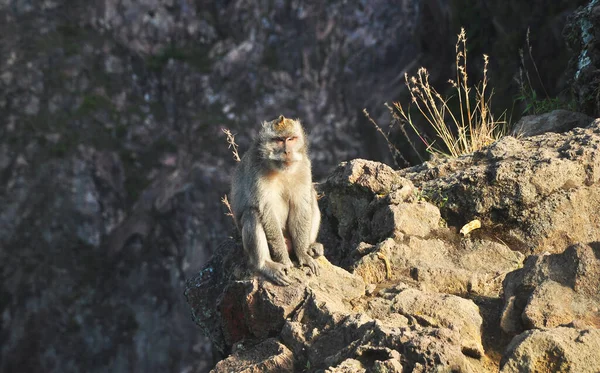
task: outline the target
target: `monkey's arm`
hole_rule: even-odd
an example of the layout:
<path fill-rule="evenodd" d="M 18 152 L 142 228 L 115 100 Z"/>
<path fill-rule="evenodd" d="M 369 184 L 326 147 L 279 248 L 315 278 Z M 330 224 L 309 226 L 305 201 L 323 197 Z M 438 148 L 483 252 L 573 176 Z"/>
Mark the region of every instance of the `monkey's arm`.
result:
<path fill-rule="evenodd" d="M 311 203 L 312 212 L 310 239 L 309 254 L 314 258 L 324 255 L 324 249 L 321 243 L 317 242 L 317 238 L 320 226 L 321 216 L 318 204 L 317 197 L 317 193 L 313 186 L 311 196 L 312 194 L 312 205 Z"/>
<path fill-rule="evenodd" d="M 261 221 L 266 237 L 267 241 L 271 247 L 273 261 L 283 264 L 287 268 L 291 268 L 293 265 L 290 259 L 284 236 L 281 228 L 282 224 L 278 221 L 272 209 L 266 204 L 261 209 Z"/>
<path fill-rule="evenodd" d="M 319 265 L 309 254 L 309 247 L 311 238 L 312 228 L 311 220 L 313 211 L 311 198 L 312 194 L 309 192 L 304 195 L 299 197 L 300 199 L 291 204 L 290 214 L 288 218 L 288 228 L 296 255 L 298 259 L 300 266 L 307 265 L 314 274 L 319 275 Z"/>

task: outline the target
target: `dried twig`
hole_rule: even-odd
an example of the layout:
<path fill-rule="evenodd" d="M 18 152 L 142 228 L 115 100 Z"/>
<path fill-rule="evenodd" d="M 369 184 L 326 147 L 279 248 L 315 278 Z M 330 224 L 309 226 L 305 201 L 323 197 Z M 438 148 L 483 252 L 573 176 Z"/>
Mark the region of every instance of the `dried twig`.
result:
<path fill-rule="evenodd" d="M 371 124 L 372 123 L 377 131 L 382 134 L 387 144 L 389 149 L 393 156 L 393 160 L 397 167 L 401 167 L 398 163 L 398 159 L 400 159 L 404 162 L 406 166 L 409 166 L 410 164 L 402 155 L 395 145 L 391 142 L 387 134 L 383 131 L 369 114 L 365 107 L 363 110 L 364 114 Z"/>
<path fill-rule="evenodd" d="M 238 146 L 235 142 L 235 138 L 234 136 L 229 129 L 223 127 L 222 132 L 226 135 L 228 144 L 229 144 L 228 148 L 233 150 L 232 151 L 234 159 L 235 160 L 239 162 L 241 160 L 238 151 Z"/>
<path fill-rule="evenodd" d="M 231 207 L 230 203 L 226 194 L 221 198 L 221 202 L 226 206 L 228 211 L 225 215 L 230 216 L 233 220 L 235 225 L 237 226 L 237 224 Z"/>

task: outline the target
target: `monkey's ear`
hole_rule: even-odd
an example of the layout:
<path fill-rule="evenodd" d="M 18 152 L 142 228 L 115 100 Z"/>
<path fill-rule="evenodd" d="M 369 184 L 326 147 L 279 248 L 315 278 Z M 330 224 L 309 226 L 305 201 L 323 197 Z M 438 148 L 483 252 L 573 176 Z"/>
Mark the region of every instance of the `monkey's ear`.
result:
<path fill-rule="evenodd" d="M 278 121 L 276 122 L 280 123 L 284 121 L 285 119 L 286 118 L 282 115 L 281 114 L 278 118 Z"/>

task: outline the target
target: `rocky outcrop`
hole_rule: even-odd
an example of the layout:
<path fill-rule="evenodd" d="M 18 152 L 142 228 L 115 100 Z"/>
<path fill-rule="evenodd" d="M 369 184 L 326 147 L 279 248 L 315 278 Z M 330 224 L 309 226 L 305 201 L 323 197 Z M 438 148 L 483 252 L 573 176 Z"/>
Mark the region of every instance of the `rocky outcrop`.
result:
<path fill-rule="evenodd" d="M 595 235 L 600 226 L 591 210 L 596 208 L 599 182 L 597 148 L 600 143 L 600 120 L 587 126 L 566 132 L 516 138 L 506 137 L 477 153 L 455 159 L 437 160 L 420 167 L 396 171 L 382 164 L 359 159 L 341 163 L 318 188 L 324 196 L 320 201 L 323 218 L 320 237 L 325 244 L 327 256 L 319 259 L 322 274 L 310 277 L 297 267 L 290 271 L 296 283 L 284 288 L 254 276 L 245 266 L 239 243 L 230 240 L 195 279 L 188 282 L 186 293 L 196 322 L 228 357 L 214 371 L 256 371 L 266 366 L 281 370 L 292 365 L 295 370 L 342 372 L 409 371 L 514 372 L 596 368 L 580 367 L 578 359 L 587 359 L 600 341 L 594 328 L 598 327 L 600 300 L 597 294 L 600 263 Z M 541 225 L 547 228 L 531 235 L 541 242 L 553 241 L 555 254 L 525 255 L 550 246 L 527 245 L 518 240 L 505 241 L 503 233 L 510 228 L 524 232 Z M 548 200 L 568 202 L 579 209 L 543 210 Z M 483 227 L 459 234 L 463 221 L 478 217 Z M 528 209 L 529 225 L 514 224 L 520 207 Z M 593 232 L 579 230 L 563 236 L 563 229 L 577 225 L 584 221 Z M 452 212 L 479 208 L 480 214 L 457 218 Z M 501 207 L 506 208 L 513 221 L 491 213 Z M 509 184 L 521 191 L 507 196 Z M 431 193 L 435 189 L 439 193 L 447 193 L 443 199 Z M 208 299 L 217 299 L 216 309 Z"/>
<path fill-rule="evenodd" d="M 458 294 L 475 293 L 487 296 L 499 292 L 502 275 L 519 267 L 523 259 L 522 254 L 513 251 L 499 241 L 483 237 L 476 239 L 462 238 L 454 231 L 446 226 L 437 207 L 424 199 L 422 194 L 413 185 L 411 181 L 401 177 L 389 167 L 379 163 L 361 160 L 354 160 L 340 165 L 321 187 L 326 197 L 322 202 L 324 221 L 321 230 L 327 247 L 337 248 L 326 253 L 359 274 L 370 284 L 378 284 L 393 280 L 416 281 L 422 289 Z M 491 267 L 488 259 L 490 255 L 496 259 Z"/>
<path fill-rule="evenodd" d="M 275 366 L 283 372 L 281 364 L 291 364 L 287 348 L 292 352 L 294 366 L 315 369 L 331 368 L 336 371 L 350 364 L 363 368 L 374 365 L 394 367 L 395 371 L 401 372 L 403 366 L 422 371 L 450 367 L 466 370 L 482 366 L 483 349 L 480 330 L 482 320 L 474 302 L 456 296 L 428 293 L 400 286 L 386 290 L 370 301 L 364 300 L 365 288 L 362 279 L 330 264 L 324 257 L 319 260 L 323 274 L 317 277 L 307 276 L 300 269 L 293 269 L 291 275 L 298 282 L 287 287 L 280 287 L 257 279 L 232 282 L 226 286 L 216 305 L 216 311 L 208 319 L 206 311 L 211 308 L 204 298 L 202 279 L 190 280 L 186 294 L 194 310 L 194 318 L 205 330 L 213 324 L 211 339 L 233 354 L 215 367 L 214 372 L 255 371 L 265 366 Z M 265 357 L 265 342 L 270 346 L 272 353 Z M 279 336 L 281 342 L 265 339 L 270 336 Z"/>
<path fill-rule="evenodd" d="M 331 243 L 337 240 L 337 245 L 328 245 L 328 257 L 343 259 L 351 273 L 333 265 L 323 257 L 318 260 L 323 272 L 317 277 L 305 275 L 300 269 L 293 269 L 290 276 L 298 281 L 288 287 L 280 287 L 253 277 L 245 267 L 239 244 L 227 243 L 196 278 L 188 282 L 186 296 L 192 307 L 194 319 L 224 353 L 233 353 L 214 371 L 226 371 L 233 366 L 255 369 L 257 363 L 248 361 L 247 356 L 263 353 L 264 346 L 254 344 L 274 335 L 293 353 L 296 366 L 339 371 L 384 366 L 399 372 L 403 369 L 422 371 L 453 368 L 466 371 L 479 371 L 493 365 L 485 355 L 481 331 L 483 320 L 478 307 L 473 301 L 454 294 L 497 294 L 501 285 L 493 277 L 502 278 L 505 273 L 519 266 L 523 256 L 485 239 L 469 245 L 441 224 L 438 208 L 415 197 L 411 181 L 399 178 L 391 168 L 375 162 L 355 160 L 340 165 L 320 188 L 326 194 L 322 201 L 325 227 L 337 227 L 337 232 L 323 231 L 324 239 Z M 477 264 L 476 255 L 462 261 L 457 258 L 481 249 L 501 252 L 497 269 Z M 265 361 L 278 360 L 279 352 Z M 216 307 L 207 299 L 218 299 Z M 381 214 L 381 219 L 368 219 Z M 347 252 L 353 244 L 356 248 Z"/>
<path fill-rule="evenodd" d="M 597 186 L 600 175 L 600 120 L 596 120 L 585 128 L 577 128 L 565 133 L 551 133 L 519 139 L 508 136 L 480 151 L 451 160 L 435 160 L 422 165 L 400 171 L 398 175 L 411 179 L 426 198 L 441 206 L 441 214 L 451 225 L 460 226 L 473 219 L 480 219 L 484 227 L 504 226 L 502 230 L 494 230 L 494 235 L 523 253 L 560 252 L 571 243 L 578 242 L 588 243 L 600 240 L 600 221 L 597 212 L 600 207 L 600 191 Z"/>

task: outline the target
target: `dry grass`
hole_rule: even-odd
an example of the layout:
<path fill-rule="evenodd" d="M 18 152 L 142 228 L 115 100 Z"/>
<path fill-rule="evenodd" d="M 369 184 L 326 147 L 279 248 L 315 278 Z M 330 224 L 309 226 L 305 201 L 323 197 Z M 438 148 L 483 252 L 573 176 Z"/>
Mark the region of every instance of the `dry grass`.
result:
<path fill-rule="evenodd" d="M 385 139 L 391 154 L 393 155 L 393 160 L 397 167 L 401 167 L 397 160 L 402 160 L 405 167 L 410 166 L 410 164 L 402 155 L 402 154 L 392 141 L 389 138 L 390 132 L 392 128 L 391 124 L 388 129 L 388 133 L 384 132 L 383 130 L 369 114 L 366 108 L 363 111 L 363 112 L 369 122 L 373 124 L 375 128 Z M 404 127 L 400 126 L 403 132 L 410 143 L 410 139 L 406 133 Z M 411 143 L 412 148 L 418 153 L 415 148 L 413 143 Z"/>
<path fill-rule="evenodd" d="M 488 91 L 488 56 L 484 55 L 483 79 L 473 87 L 469 86 L 467 70 L 467 63 L 466 34 L 462 28 L 456 44 L 456 80 L 448 80 L 456 93 L 446 99 L 430 84 L 428 71 L 424 68 L 419 69 L 416 76 L 410 77 L 405 73 L 405 81 L 411 97 L 411 102 L 406 109 L 397 101 L 391 110 L 395 118 L 400 121 L 401 128 L 407 122 L 427 147 L 427 151 L 436 155 L 455 157 L 481 149 L 505 135 L 508 131 L 505 112 L 497 121 L 493 115 L 491 109 L 491 98 L 493 93 Z M 414 123 L 411 114 L 411 107 L 415 107 L 418 112 L 434 130 L 438 138 L 443 143 L 428 142 L 426 138 Z"/>
<path fill-rule="evenodd" d="M 222 131 L 226 136 L 228 147 L 232 151 L 233 157 L 235 161 L 239 162 L 241 159 L 238 152 L 238 146 L 235 140 L 234 136 L 229 129 L 224 128 Z M 228 200 L 228 196 L 226 194 L 222 197 L 221 201 L 226 207 L 228 211 L 226 215 L 231 217 L 233 220 L 235 225 L 237 225 L 230 203 Z"/>
<path fill-rule="evenodd" d="M 222 198 L 221 201 L 226 207 L 228 210 L 229 211 L 225 214 L 228 216 L 234 217 L 230 203 L 228 200 L 228 197 L 226 193 Z"/>
<path fill-rule="evenodd" d="M 229 129 L 223 128 L 222 131 L 226 136 L 228 144 L 229 144 L 228 148 L 233 150 L 232 151 L 234 159 L 238 162 L 241 160 L 238 151 L 238 146 L 235 142 L 235 138 L 234 136 Z"/>

